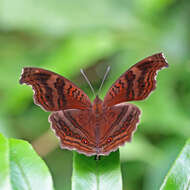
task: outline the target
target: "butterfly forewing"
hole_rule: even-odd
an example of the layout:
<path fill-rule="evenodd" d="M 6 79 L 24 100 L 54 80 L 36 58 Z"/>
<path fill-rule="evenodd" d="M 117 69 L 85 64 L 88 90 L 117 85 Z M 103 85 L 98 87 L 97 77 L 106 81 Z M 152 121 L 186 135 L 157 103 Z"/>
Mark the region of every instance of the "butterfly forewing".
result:
<path fill-rule="evenodd" d="M 104 105 L 108 106 L 112 106 L 119 103 L 129 101 L 138 100 L 142 100 L 146 98 L 155 88 L 156 86 L 156 82 L 155 77 L 157 73 L 157 71 L 163 68 L 163 67 L 167 67 L 168 65 L 162 53 L 158 53 L 158 54 L 153 55 L 144 59 L 133 66 L 122 75 L 121 76 L 111 87 L 108 91 L 104 99 Z"/>
<path fill-rule="evenodd" d="M 39 105 L 47 111 L 55 111 L 75 108 L 78 109 L 87 109 L 91 107 L 91 103 L 90 100 L 86 94 L 79 88 L 70 81 L 67 79 L 57 74 L 50 71 L 38 68 L 29 67 L 25 67 L 23 71 L 20 81 L 21 84 L 26 83 L 24 84 L 31 85 L 35 93 L 34 94 L 34 102 L 38 105 Z"/>

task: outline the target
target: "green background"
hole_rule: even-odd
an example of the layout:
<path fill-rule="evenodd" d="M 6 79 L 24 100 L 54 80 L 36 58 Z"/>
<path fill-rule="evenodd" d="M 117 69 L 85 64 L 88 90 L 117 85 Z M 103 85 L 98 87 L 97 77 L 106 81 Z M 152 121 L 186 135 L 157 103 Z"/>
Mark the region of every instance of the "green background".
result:
<path fill-rule="evenodd" d="M 45 112 L 33 103 L 31 87 L 21 86 L 18 82 L 22 68 L 26 66 L 37 66 L 57 72 L 71 80 L 80 87 L 93 99 L 92 93 L 79 72 L 82 67 L 97 92 L 99 86 L 108 65 L 112 66 L 111 71 L 104 85 L 101 94 L 102 98 L 112 83 L 133 64 L 149 55 L 160 52 L 164 52 L 170 67 L 159 72 L 157 79 L 157 88 L 146 101 L 133 102 L 140 107 L 142 111 L 141 121 L 132 141 L 120 149 L 121 164 L 124 190 L 158 190 L 164 178 L 176 157 L 190 135 L 190 20 L 190 2 L 186 0 L 179 1 L 169 0 L 135 0 L 131 1 L 123 0 L 102 0 L 92 1 L 86 0 L 70 1 L 64 0 L 60 1 L 44 0 L 3 0 L 0 4 L 0 132 L 8 137 L 20 138 L 29 141 L 46 162 L 52 173 L 56 190 L 71 190 L 72 152 L 60 149 L 58 142 L 54 134 L 49 128 L 48 117 L 49 113 Z"/>

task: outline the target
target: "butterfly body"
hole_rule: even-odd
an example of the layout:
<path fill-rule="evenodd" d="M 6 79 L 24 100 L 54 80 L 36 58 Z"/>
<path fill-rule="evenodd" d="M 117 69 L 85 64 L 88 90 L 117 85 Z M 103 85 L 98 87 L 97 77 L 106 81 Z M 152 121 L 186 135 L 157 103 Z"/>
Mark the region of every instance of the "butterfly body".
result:
<path fill-rule="evenodd" d="M 70 81 L 62 76 L 47 70 L 39 68 L 28 67 L 24 68 L 20 81 L 21 84 L 26 83 L 27 85 L 31 85 L 34 91 L 34 102 L 45 110 L 52 112 L 48 119 L 51 125 L 56 134 L 60 139 L 62 147 L 71 150 L 75 150 L 88 156 L 97 155 L 107 155 L 111 152 L 116 150 L 127 141 L 131 141 L 132 135 L 136 128 L 139 121 L 140 111 L 137 106 L 125 102 L 136 100 L 144 100 L 156 86 L 156 82 L 155 78 L 157 71 L 164 67 L 168 66 L 163 54 L 159 53 L 146 58 L 133 66 L 122 75 L 119 78 L 109 89 L 103 101 L 97 95 L 92 104 L 88 96 L 83 91 Z"/>

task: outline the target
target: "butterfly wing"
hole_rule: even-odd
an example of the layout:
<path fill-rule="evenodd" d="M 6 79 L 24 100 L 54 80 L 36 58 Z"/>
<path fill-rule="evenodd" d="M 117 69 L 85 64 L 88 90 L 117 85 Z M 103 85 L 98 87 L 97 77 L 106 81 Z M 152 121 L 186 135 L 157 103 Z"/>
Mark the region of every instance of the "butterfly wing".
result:
<path fill-rule="evenodd" d="M 70 110 L 60 111 L 54 112 L 50 115 L 49 120 L 51 124 L 52 129 L 54 130 L 56 134 L 59 138 L 61 142 L 61 147 L 65 149 L 74 150 L 75 150 L 80 153 L 82 153 L 88 156 L 95 155 L 96 155 L 95 135 L 92 130 L 90 130 L 91 124 L 90 126 L 91 121 L 90 116 L 90 112 L 87 110 L 80 110 L 72 109 L 74 110 Z"/>
<path fill-rule="evenodd" d="M 102 133 L 101 143 L 100 141 L 99 147 L 101 147 L 101 154 L 103 155 L 107 155 L 111 152 L 116 150 L 127 141 L 131 141 L 132 135 L 136 128 L 139 121 L 140 114 L 140 110 L 135 105 L 123 103 L 123 104 L 116 105 L 111 107 L 110 108 L 106 113 L 107 123 L 106 127 L 107 129 L 103 135 Z"/>
<path fill-rule="evenodd" d="M 138 100 L 142 100 L 146 98 L 155 88 L 156 86 L 156 82 L 155 77 L 158 71 L 164 67 L 167 67 L 168 65 L 162 53 L 158 53 L 148 57 L 139 62 L 133 66 L 122 75 L 121 76 L 111 87 L 108 91 L 104 99 L 104 105 L 108 106 L 112 106 L 119 103 L 129 101 Z"/>
<path fill-rule="evenodd" d="M 22 84 L 24 83 L 28 85 L 31 85 L 34 91 L 34 103 L 40 106 L 47 111 L 55 111 L 75 108 L 76 109 L 85 109 L 91 107 L 91 103 L 90 100 L 86 94 L 79 88 L 70 81 L 67 79 L 53 72 L 39 68 L 28 67 L 24 68 L 21 76 L 20 83 Z"/>

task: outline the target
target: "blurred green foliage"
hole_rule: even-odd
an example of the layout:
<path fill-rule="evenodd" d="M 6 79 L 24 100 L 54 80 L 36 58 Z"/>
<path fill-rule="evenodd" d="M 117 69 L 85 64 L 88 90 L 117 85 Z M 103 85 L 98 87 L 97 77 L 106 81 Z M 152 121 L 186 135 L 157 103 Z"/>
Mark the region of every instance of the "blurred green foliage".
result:
<path fill-rule="evenodd" d="M 86 69 L 87 74 L 96 90 L 99 86 L 107 66 L 111 64 L 111 71 L 100 96 L 103 97 L 110 86 L 123 72 L 138 61 L 157 52 L 164 52 L 170 67 L 159 72 L 157 79 L 157 88 L 146 101 L 135 102 L 142 110 L 141 121 L 132 141 L 121 148 L 121 159 L 124 190 L 150 190 L 159 188 L 169 168 L 190 135 L 190 25 L 189 21 L 190 13 L 190 4 L 188 0 L 179 1 L 169 0 L 165 1 L 161 0 L 135 0 L 131 1 L 121 0 L 101 0 L 94 1 L 80 0 L 60 1 L 40 0 L 36 1 L 28 0 L 3 0 L 1 4 L 0 21 L 0 106 L 0 132 L 9 137 L 15 137 L 24 139 L 35 144 L 36 140 L 40 139 L 49 129 L 48 117 L 49 113 L 44 112 L 37 106 L 33 104 L 31 87 L 21 86 L 18 82 L 22 68 L 26 66 L 33 66 L 45 68 L 59 73 L 71 80 L 80 87 L 92 98 L 92 94 L 79 72 L 80 68 Z M 38 144 L 38 149 L 46 149 L 47 153 L 43 155 L 46 162 L 52 172 L 56 190 L 71 190 L 72 155 L 70 151 L 60 149 L 59 147 L 49 150 L 51 141 L 46 137 L 46 144 Z"/>

